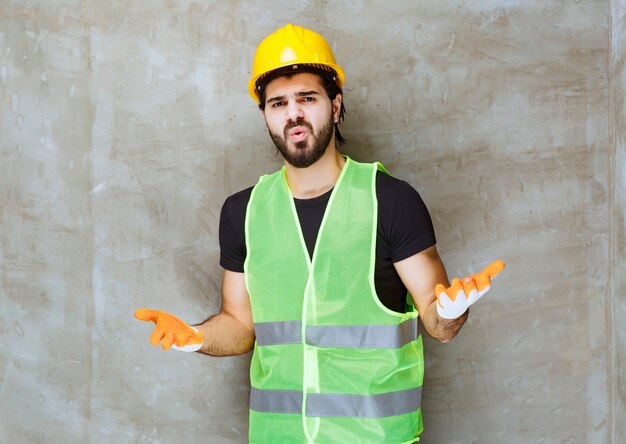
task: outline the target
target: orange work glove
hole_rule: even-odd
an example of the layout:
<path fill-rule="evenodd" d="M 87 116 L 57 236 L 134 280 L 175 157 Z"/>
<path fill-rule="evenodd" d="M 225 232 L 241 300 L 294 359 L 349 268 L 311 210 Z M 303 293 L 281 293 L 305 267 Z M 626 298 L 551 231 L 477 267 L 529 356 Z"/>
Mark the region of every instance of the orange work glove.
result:
<path fill-rule="evenodd" d="M 491 279 L 495 277 L 505 266 L 503 261 L 499 260 L 492 263 L 480 272 L 462 279 L 457 278 L 453 279 L 450 287 L 446 289 L 443 284 L 437 284 L 435 288 L 435 293 L 437 297 L 437 312 L 442 318 L 449 319 L 455 319 L 462 315 L 467 309 L 488 291 L 491 285 Z"/>
<path fill-rule="evenodd" d="M 190 352 L 197 351 L 202 346 L 204 337 L 202 333 L 193 327 L 187 324 L 178 318 L 164 311 L 147 309 L 138 309 L 135 313 L 135 317 L 140 320 L 154 322 L 156 326 L 150 337 L 151 344 L 155 346 L 160 342 L 164 351 L 171 348 L 181 351 Z"/>

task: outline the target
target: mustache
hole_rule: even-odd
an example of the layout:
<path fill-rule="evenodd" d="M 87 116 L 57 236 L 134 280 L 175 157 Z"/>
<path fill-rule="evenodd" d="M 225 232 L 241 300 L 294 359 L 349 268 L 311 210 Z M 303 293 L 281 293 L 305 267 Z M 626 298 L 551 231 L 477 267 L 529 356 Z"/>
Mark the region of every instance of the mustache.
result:
<path fill-rule="evenodd" d="M 301 120 L 302 121 L 290 122 L 284 127 L 284 129 L 283 133 L 285 138 L 287 138 L 290 130 L 298 126 L 302 126 L 307 128 L 310 132 L 312 135 L 313 133 L 313 129 L 312 125 L 308 122 Z"/>

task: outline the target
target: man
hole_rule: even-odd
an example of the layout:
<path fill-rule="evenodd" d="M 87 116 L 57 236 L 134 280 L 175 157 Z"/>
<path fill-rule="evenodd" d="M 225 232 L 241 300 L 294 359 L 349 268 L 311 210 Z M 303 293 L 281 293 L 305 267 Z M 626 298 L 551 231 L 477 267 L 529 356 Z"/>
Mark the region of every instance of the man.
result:
<path fill-rule="evenodd" d="M 220 224 L 221 263 L 224 269 L 221 312 L 194 328 L 164 311 L 141 309 L 135 313 L 139 319 L 157 323 L 150 339 L 153 345 L 220 356 L 240 354 L 252 350 L 249 442 L 262 443 L 402 443 L 415 442 L 422 430 L 420 403 L 423 372 L 422 340 L 418 327 L 418 316 L 429 335 L 446 343 L 455 336 L 468 317 L 468 307 L 489 289 L 490 281 L 505 265 L 499 260 L 480 273 L 450 284 L 437 251 L 430 217 L 418 193 L 406 183 L 390 177 L 381 165 L 357 163 L 338 152 L 338 145 L 344 141 L 337 128 L 344 115 L 342 87 L 345 76 L 322 35 L 289 24 L 267 37 L 257 48 L 248 92 L 259 105 L 272 139 L 285 161 L 281 171 L 262 177 L 256 186 L 229 197 L 223 206 Z"/>

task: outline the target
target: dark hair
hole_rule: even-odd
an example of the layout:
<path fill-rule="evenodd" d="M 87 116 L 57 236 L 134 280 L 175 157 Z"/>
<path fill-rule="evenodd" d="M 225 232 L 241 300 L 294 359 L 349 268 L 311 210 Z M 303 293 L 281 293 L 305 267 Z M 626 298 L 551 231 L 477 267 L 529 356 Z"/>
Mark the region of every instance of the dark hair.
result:
<path fill-rule="evenodd" d="M 346 141 L 339 131 L 339 124 L 344 120 L 346 111 L 344 104 L 342 88 L 337 85 L 336 81 L 337 75 L 335 71 L 322 65 L 315 66 L 309 65 L 291 65 L 286 67 L 277 69 L 260 78 L 256 83 L 256 88 L 259 98 L 259 109 L 265 110 L 266 88 L 271 81 L 283 76 L 289 78 L 297 74 L 305 72 L 318 75 L 322 80 L 323 87 L 332 102 L 338 94 L 342 94 L 342 98 L 338 122 L 335 123 L 335 138 L 339 146 L 343 145 Z"/>

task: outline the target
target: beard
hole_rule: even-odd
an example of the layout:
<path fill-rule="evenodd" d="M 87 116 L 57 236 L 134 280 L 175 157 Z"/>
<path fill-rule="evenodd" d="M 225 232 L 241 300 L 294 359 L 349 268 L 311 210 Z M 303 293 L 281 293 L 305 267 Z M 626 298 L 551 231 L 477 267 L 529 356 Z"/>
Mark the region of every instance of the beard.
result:
<path fill-rule="evenodd" d="M 296 122 L 292 122 L 286 125 L 282 134 L 275 133 L 268 129 L 271 137 L 277 149 L 288 163 L 297 168 L 306 168 L 312 165 L 316 162 L 324 155 L 333 136 L 334 124 L 332 113 L 326 124 L 320 129 L 319 134 L 315 135 L 311 124 L 303 120 Z M 289 143 L 289 130 L 297 126 L 303 126 L 308 129 L 309 135 L 306 140 L 294 143 L 294 148 L 290 150 L 288 145 Z M 309 139 L 312 139 L 309 146 Z"/>

